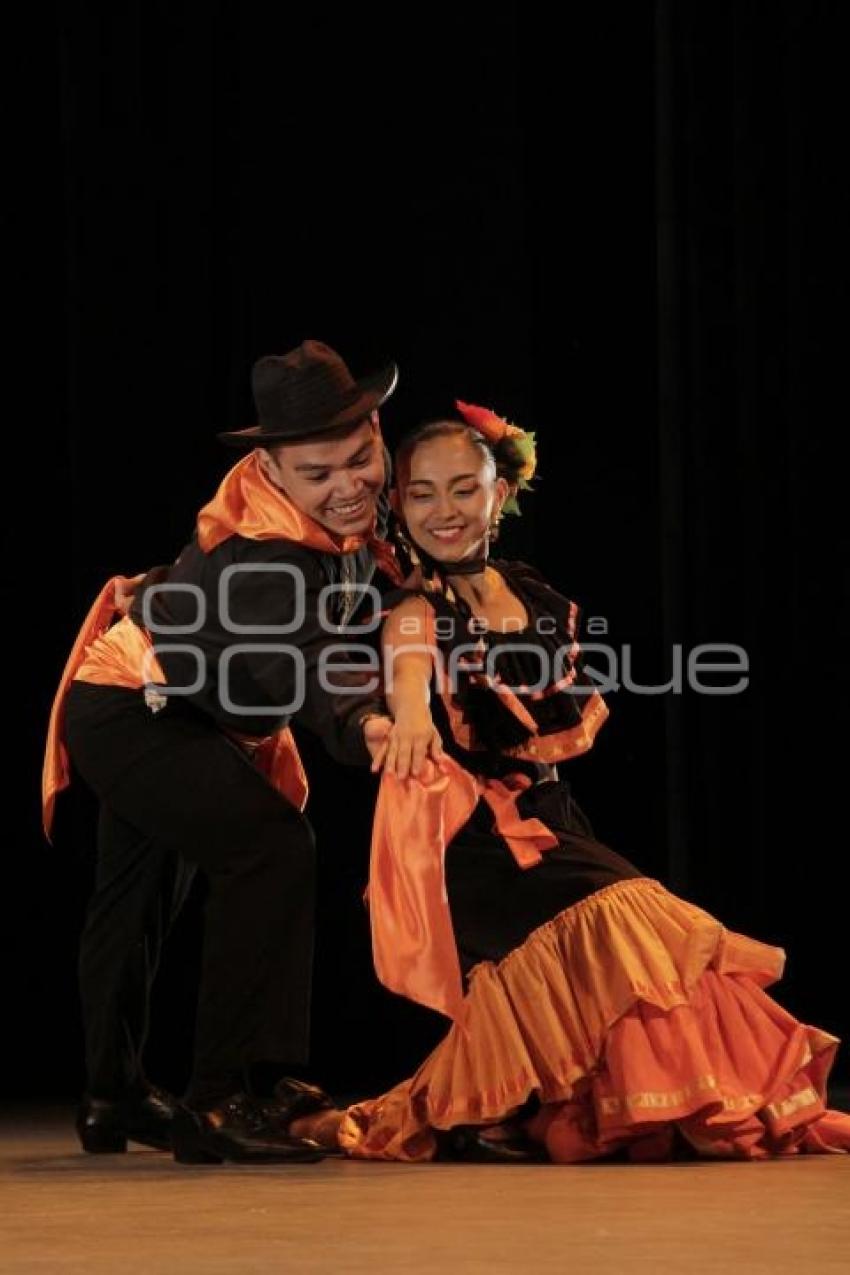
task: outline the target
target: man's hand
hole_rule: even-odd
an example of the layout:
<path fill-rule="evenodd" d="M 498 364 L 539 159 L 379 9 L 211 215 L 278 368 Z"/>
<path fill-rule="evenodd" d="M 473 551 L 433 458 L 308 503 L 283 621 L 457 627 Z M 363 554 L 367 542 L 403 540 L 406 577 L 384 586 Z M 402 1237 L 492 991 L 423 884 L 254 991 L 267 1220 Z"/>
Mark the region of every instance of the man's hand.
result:
<path fill-rule="evenodd" d="M 145 572 L 134 577 L 120 581 L 116 584 L 114 592 L 114 601 L 116 609 L 123 618 L 128 614 L 133 602 L 137 588 L 145 578 Z"/>
<path fill-rule="evenodd" d="M 371 771 L 375 772 L 379 771 L 383 763 L 393 725 L 392 719 L 388 716 L 378 715 L 368 715 L 362 720 L 362 725 L 365 744 L 372 758 Z"/>

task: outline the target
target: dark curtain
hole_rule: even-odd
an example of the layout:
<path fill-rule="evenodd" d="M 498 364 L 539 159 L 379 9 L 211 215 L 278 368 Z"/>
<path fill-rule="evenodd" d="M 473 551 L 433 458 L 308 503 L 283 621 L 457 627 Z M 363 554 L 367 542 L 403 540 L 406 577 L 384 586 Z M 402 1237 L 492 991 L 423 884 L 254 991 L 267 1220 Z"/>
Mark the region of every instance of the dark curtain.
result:
<path fill-rule="evenodd" d="M 656 217 L 658 252 L 658 455 L 665 641 L 741 643 L 750 654 L 751 688 L 736 698 L 668 697 L 665 702 L 668 847 L 672 880 L 729 920 L 789 949 L 786 1000 L 801 1014 L 847 1031 L 846 996 L 841 985 L 843 900 L 837 888 L 843 836 L 842 652 L 843 562 L 834 450 L 844 394 L 838 383 L 847 287 L 841 272 L 847 191 L 839 158 L 843 116 L 836 5 L 821 4 L 681 4 L 659 0 L 656 9 Z"/>
<path fill-rule="evenodd" d="M 7 205 L 7 662 L 10 737 L 4 1018 L 9 1092 L 71 1092 L 81 1081 L 73 955 L 91 869 L 91 808 L 80 790 L 64 799 L 52 850 L 38 831 L 37 784 L 45 716 L 66 652 L 89 601 L 109 573 L 138 571 L 176 555 L 226 464 L 214 432 L 251 423 L 250 362 L 313 335 L 337 347 L 359 373 L 397 358 L 403 379 L 383 418 L 390 443 L 419 418 L 447 411 L 454 396 L 491 405 L 539 433 L 542 478 L 521 519 L 505 530 L 504 553 L 531 559 L 580 604 L 617 667 L 643 686 L 669 681 L 676 647 L 686 662 L 700 644 L 727 644 L 747 652 L 749 686 L 735 695 L 617 691 L 597 749 L 570 769 L 577 795 L 607 841 L 729 923 L 789 948 L 789 979 L 779 995 L 797 1014 L 837 1031 L 848 1028 L 841 962 L 842 785 L 838 701 L 840 593 L 835 442 L 842 398 L 828 389 L 843 314 L 837 262 L 846 224 L 837 204 L 842 151 L 836 6 L 795 0 L 777 4 L 644 0 L 636 4 L 541 6 L 430 5 L 389 22 L 375 10 L 140 3 L 68 6 L 33 18 L 5 43 L 4 151 L 13 194 Z M 322 868 L 315 1035 L 317 1071 L 328 1084 L 366 1088 L 398 1078 L 442 1027 L 373 986 L 363 905 L 372 781 L 337 769 L 306 739 Z M 199 899 L 173 940 L 160 992 L 152 1053 L 166 1079 L 178 1085 L 189 1044 Z"/>

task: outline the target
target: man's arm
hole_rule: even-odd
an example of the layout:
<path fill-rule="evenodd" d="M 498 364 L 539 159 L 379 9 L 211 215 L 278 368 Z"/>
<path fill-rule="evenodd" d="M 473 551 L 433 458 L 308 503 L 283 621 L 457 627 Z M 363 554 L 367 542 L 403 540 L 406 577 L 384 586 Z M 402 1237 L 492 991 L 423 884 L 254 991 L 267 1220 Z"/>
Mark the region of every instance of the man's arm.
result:
<path fill-rule="evenodd" d="M 365 718 L 375 721 L 386 713 L 381 687 L 379 656 L 375 650 L 336 630 L 329 617 L 331 595 L 322 594 L 328 583 L 318 558 L 309 551 L 292 546 L 283 554 L 279 549 L 264 563 L 250 562 L 251 570 L 239 569 L 232 575 L 227 592 L 230 619 L 240 625 L 251 623 L 263 631 L 250 635 L 234 634 L 234 643 L 258 646 L 257 652 L 247 650 L 238 656 L 238 702 L 263 706 L 292 705 L 289 715 L 321 738 L 333 758 L 347 764 L 370 764 L 370 751 L 364 737 Z M 388 727 L 372 726 L 369 731 L 373 741 Z"/>

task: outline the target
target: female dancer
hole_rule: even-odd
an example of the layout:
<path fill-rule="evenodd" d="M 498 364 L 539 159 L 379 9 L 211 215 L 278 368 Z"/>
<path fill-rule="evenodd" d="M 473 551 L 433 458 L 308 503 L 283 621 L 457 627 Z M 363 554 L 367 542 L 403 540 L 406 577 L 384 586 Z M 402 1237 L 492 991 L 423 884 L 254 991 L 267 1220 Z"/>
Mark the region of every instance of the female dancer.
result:
<path fill-rule="evenodd" d="M 446 1013 L 454 1024 L 414 1076 L 380 1097 L 313 1118 L 292 1131 L 338 1141 L 352 1157 L 420 1161 L 446 1154 L 474 1159 L 584 1161 L 620 1153 L 638 1161 L 682 1154 L 743 1158 L 850 1149 L 850 1116 L 825 1110 L 825 1081 L 838 1041 L 826 1032 L 799 1023 L 762 990 L 781 976 L 783 952 L 728 930 L 709 914 L 673 895 L 598 840 L 554 767 L 589 748 L 608 711 L 582 667 L 575 608 L 526 565 L 489 559 L 493 528 L 534 471 L 533 438 L 486 411 L 458 403 L 462 419 L 430 423 L 405 440 L 398 457 L 398 512 L 418 564 L 404 592 L 395 597 L 383 634 L 388 699 L 397 723 L 386 753 L 375 823 L 369 893 L 376 969 L 386 986 Z M 435 723 L 446 754 L 436 764 L 427 757 Z"/>

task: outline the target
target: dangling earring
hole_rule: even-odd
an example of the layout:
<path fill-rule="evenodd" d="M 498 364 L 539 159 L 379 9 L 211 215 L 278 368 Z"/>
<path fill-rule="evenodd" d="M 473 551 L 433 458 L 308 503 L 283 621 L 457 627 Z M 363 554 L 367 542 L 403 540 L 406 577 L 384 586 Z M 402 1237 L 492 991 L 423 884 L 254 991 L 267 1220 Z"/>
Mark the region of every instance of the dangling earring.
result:
<path fill-rule="evenodd" d="M 403 553 L 406 557 L 411 569 L 419 569 L 423 588 L 427 591 L 432 591 L 436 589 L 436 568 L 430 568 L 422 559 L 417 549 L 400 520 L 396 518 L 395 536 Z"/>
<path fill-rule="evenodd" d="M 488 528 L 489 542 L 493 543 L 497 541 L 500 533 L 500 527 L 502 516 L 501 509 L 492 518 Z"/>
<path fill-rule="evenodd" d="M 420 567 L 421 563 L 416 548 L 410 539 L 405 529 L 400 521 L 396 519 L 396 527 L 395 531 L 396 537 L 403 552 L 410 562 L 412 567 Z"/>
<path fill-rule="evenodd" d="M 442 576 L 439 566 L 429 560 L 419 552 L 402 523 L 396 515 L 395 536 L 402 551 L 407 558 L 411 568 L 420 570 L 422 588 L 427 592 L 437 591 L 446 593 L 446 583 Z"/>

